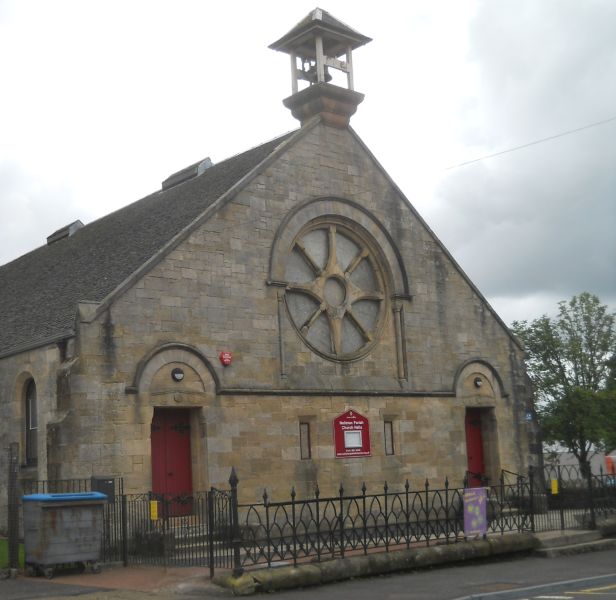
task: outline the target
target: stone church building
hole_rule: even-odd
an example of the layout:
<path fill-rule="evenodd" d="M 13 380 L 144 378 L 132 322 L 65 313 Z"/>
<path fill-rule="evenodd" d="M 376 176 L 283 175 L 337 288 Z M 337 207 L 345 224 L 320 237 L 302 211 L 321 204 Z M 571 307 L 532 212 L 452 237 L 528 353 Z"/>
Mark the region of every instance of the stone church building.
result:
<path fill-rule="evenodd" d="M 87 478 L 93 475 L 124 477 L 125 491 L 180 494 L 226 486 L 233 465 L 240 478 L 240 499 L 257 500 L 266 486 L 273 499 L 295 486 L 299 497 L 311 494 L 316 481 L 324 491 L 375 486 L 444 481 L 459 485 L 469 470 L 472 484 L 484 477 L 496 482 L 502 469 L 522 473 L 534 459 L 532 402 L 519 343 L 348 123 L 364 96 L 353 90 L 352 51 L 370 40 L 318 8 L 270 47 L 291 55 L 293 94 L 284 101 L 302 127 L 214 165 L 208 158 L 168 177 L 153 194 L 85 226 L 79 220 L 48 236 L 47 244 L 0 268 L 0 444 L 3 454 L 10 443 L 19 443 L 21 480 Z M 0 506 L 6 506 L 6 472 L 3 467 L 0 483 Z M 344 86 L 328 82 L 333 70 L 343 75 Z"/>

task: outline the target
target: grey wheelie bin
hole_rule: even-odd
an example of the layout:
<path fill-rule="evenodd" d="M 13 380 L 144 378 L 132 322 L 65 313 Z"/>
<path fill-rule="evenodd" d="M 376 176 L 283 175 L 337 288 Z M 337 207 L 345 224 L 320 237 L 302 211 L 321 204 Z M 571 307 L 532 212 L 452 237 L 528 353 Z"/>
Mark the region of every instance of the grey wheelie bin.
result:
<path fill-rule="evenodd" d="M 23 496 L 24 543 L 26 568 L 29 575 L 34 575 L 41 571 L 47 578 L 52 578 L 56 567 L 63 564 L 76 563 L 83 570 L 88 564 L 94 573 L 100 572 L 100 558 L 103 524 L 103 509 L 107 496 L 99 492 L 44 494 L 35 494 Z"/>

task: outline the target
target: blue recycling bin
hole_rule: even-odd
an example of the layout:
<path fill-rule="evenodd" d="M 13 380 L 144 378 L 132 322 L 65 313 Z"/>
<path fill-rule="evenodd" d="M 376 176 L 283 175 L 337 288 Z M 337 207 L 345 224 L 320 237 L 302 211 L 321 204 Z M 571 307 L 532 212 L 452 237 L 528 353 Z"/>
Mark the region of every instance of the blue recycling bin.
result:
<path fill-rule="evenodd" d="M 108 496 L 99 492 L 84 492 L 86 493 L 34 494 L 22 496 L 23 505 L 25 562 L 28 575 L 34 575 L 41 571 L 47 578 L 52 578 L 56 567 L 63 564 L 76 563 L 83 569 L 89 565 L 94 573 L 100 572 L 100 559 L 103 525 L 103 508 Z"/>

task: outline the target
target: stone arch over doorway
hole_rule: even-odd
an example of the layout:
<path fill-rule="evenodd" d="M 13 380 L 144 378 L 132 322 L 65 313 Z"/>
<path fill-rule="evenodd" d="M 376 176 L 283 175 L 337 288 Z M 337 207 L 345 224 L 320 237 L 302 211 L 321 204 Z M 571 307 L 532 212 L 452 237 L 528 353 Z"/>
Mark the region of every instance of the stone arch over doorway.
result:
<path fill-rule="evenodd" d="M 141 394 L 184 391 L 191 392 L 216 393 L 219 388 L 219 382 L 218 377 L 210 362 L 201 351 L 194 347 L 183 343 L 169 343 L 156 347 L 144 356 L 137 366 L 132 385 L 127 388 L 126 392 Z M 181 380 L 173 379 L 172 372 L 174 368 L 182 368 L 184 366 L 190 370 L 184 373 L 185 377 Z M 161 373 L 161 369 L 168 369 L 168 379 L 164 381 L 165 373 Z"/>

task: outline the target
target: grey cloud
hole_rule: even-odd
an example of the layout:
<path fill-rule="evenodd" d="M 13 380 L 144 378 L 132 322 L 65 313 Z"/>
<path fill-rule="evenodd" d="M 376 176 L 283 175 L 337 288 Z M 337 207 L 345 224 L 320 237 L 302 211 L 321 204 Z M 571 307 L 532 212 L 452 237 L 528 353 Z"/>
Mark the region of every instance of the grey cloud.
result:
<path fill-rule="evenodd" d="M 610 0 L 580 1 L 574 0 L 523 0 L 514 3 L 502 0 L 483 2 L 470 28 L 470 57 L 478 66 L 481 79 L 481 117 L 484 121 L 486 139 L 499 142 L 525 139 L 520 136 L 527 133 L 539 137 L 553 133 L 555 128 L 568 129 L 614 115 L 616 94 L 616 48 L 614 40 L 614 24 L 616 20 L 616 4 Z"/>
<path fill-rule="evenodd" d="M 482 289 L 488 294 L 529 293 L 533 291 L 560 291 L 565 294 L 574 289 L 587 289 L 596 293 L 613 293 L 616 286 L 614 259 L 616 254 L 616 171 L 611 157 L 605 154 L 609 141 L 589 148 L 572 148 L 567 152 L 546 152 L 538 148 L 521 157 L 509 158 L 505 167 L 472 167 L 450 176 L 441 186 L 440 193 L 445 200 L 438 218 L 441 234 L 445 242 L 456 248 L 457 258 L 483 282 Z M 609 139 L 608 132 L 601 132 Z"/>
<path fill-rule="evenodd" d="M 507 298 L 523 307 L 526 296 L 567 298 L 584 290 L 598 294 L 605 303 L 616 301 L 616 121 L 598 127 L 450 171 L 439 187 L 437 208 L 430 217 L 439 235 L 487 297 Z M 487 154 L 616 115 L 616 45 L 613 34 L 616 21 L 616 3 L 610 2 L 525 1 L 517 2 L 492 1 L 481 4 L 470 30 L 471 53 L 482 82 L 473 106 L 473 121 L 467 125 L 464 139 L 469 146 L 483 140 Z"/>

